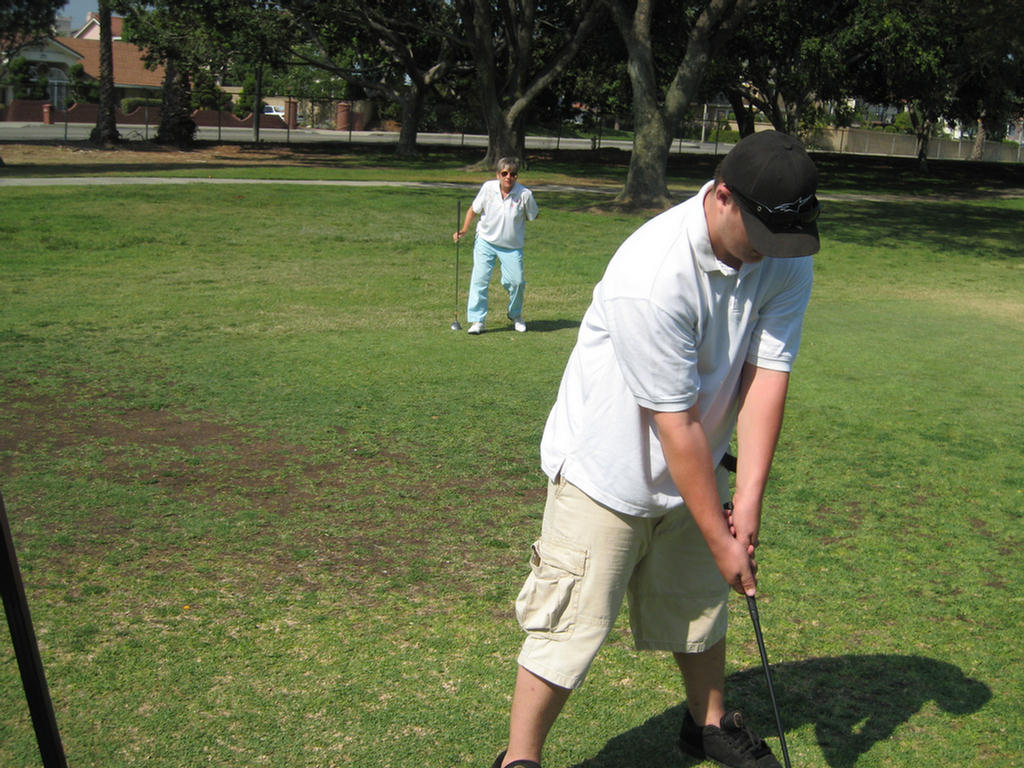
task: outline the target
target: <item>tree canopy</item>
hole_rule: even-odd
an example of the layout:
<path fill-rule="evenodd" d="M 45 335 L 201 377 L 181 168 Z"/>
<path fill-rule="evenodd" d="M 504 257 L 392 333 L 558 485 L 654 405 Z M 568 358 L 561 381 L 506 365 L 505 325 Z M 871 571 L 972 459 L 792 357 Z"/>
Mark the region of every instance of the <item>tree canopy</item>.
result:
<path fill-rule="evenodd" d="M 587 37 L 601 18 L 603 7 L 600 0 L 577 0 L 561 3 L 538 3 L 534 0 L 455 0 L 459 18 L 455 40 L 470 55 L 475 75 L 479 105 L 488 133 L 488 150 L 482 164 L 492 167 L 501 156 L 524 156 L 526 117 L 535 100 L 565 72 Z"/>
<path fill-rule="evenodd" d="M 818 0 L 679 0 L 565 0 L 556 4 L 529 0 L 279 0 L 119 0 L 128 11 L 130 36 L 168 69 L 164 112 L 183 115 L 190 88 L 213 73 L 246 72 L 252 80 L 253 111 L 260 112 L 264 75 L 303 67 L 303 82 L 325 81 L 325 93 L 333 94 L 340 79 L 354 92 L 393 106 L 402 130 L 397 151 L 411 155 L 427 107 L 463 111 L 462 124 L 480 121 L 489 136 L 482 164 L 491 165 L 500 155 L 524 155 L 525 129 L 542 111 L 561 120 L 578 103 L 591 112 L 624 112 L 635 136 L 629 172 L 619 202 L 629 205 L 660 205 L 668 202 L 665 172 L 669 147 L 692 102 L 721 94 L 728 98 L 742 134 L 752 132 L 760 115 L 777 129 L 807 137 L 824 120 L 840 120 L 855 100 L 905 108 L 925 158 L 928 138 L 940 122 L 957 123 L 982 136 L 1001 137 L 1009 120 L 1021 118 L 1024 87 L 1021 59 L 1024 0 Z M 0 43 L 8 47 L 46 29 L 60 0 L 0 0 Z"/>
<path fill-rule="evenodd" d="M 756 4 L 756 0 L 711 0 L 687 3 L 683 9 L 670 9 L 668 16 L 656 23 L 655 0 L 606 0 L 628 51 L 628 69 L 633 96 L 634 144 L 626 184 L 618 199 L 623 205 L 645 207 L 666 205 L 670 202 L 666 179 L 667 158 L 675 127 L 681 123 L 686 110 L 701 87 L 709 63 L 730 39 L 741 21 Z M 655 48 L 655 30 L 664 31 L 669 25 L 679 25 L 675 46 Z M 677 43 L 680 38 L 686 42 L 682 47 Z"/>
<path fill-rule="evenodd" d="M 840 36 L 839 48 L 846 53 L 844 71 L 846 91 L 879 104 L 905 105 L 918 138 L 918 158 L 925 165 L 928 138 L 941 120 L 993 127 L 1021 115 L 1021 100 L 1024 95 L 1020 56 L 1024 3 L 1020 0 L 982 0 L 969 4 L 951 0 L 878 0 L 856 3 L 850 15 L 850 23 Z"/>
<path fill-rule="evenodd" d="M 411 155 L 416 151 L 416 138 L 425 103 L 430 92 L 444 82 L 457 61 L 450 30 L 455 21 L 454 9 L 451 4 L 442 0 L 426 0 L 419 2 L 400 0 L 372 3 L 350 0 L 331 2 L 316 0 L 298 0 L 286 4 L 307 45 L 296 47 L 295 56 L 303 63 L 320 68 L 385 101 L 399 105 L 401 130 L 397 148 L 399 154 Z"/>
<path fill-rule="evenodd" d="M 4 74 L 7 66 L 25 46 L 30 45 L 50 34 L 54 24 L 57 11 L 64 5 L 64 0 L 0 0 L 0 77 Z"/>

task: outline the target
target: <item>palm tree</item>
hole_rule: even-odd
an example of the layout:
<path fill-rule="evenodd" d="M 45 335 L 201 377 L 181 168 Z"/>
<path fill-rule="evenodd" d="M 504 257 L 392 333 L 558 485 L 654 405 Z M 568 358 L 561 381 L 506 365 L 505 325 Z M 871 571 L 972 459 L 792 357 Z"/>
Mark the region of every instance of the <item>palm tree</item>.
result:
<path fill-rule="evenodd" d="M 120 140 L 116 124 L 111 19 L 112 12 L 109 0 L 98 0 L 98 14 L 100 29 L 100 73 L 99 106 L 96 125 L 90 135 L 90 141 L 97 144 L 107 144 Z"/>

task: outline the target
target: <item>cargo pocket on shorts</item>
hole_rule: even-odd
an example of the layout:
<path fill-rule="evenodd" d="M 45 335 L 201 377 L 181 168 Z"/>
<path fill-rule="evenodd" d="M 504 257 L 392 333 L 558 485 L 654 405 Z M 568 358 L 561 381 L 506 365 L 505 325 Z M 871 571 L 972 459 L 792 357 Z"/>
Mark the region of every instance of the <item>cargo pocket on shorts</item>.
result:
<path fill-rule="evenodd" d="M 532 545 L 531 571 L 516 601 L 516 617 L 522 629 L 532 635 L 554 639 L 564 639 L 570 636 L 574 627 L 579 603 L 579 584 L 585 572 L 588 551 L 569 544 L 550 540 L 539 540 Z"/>

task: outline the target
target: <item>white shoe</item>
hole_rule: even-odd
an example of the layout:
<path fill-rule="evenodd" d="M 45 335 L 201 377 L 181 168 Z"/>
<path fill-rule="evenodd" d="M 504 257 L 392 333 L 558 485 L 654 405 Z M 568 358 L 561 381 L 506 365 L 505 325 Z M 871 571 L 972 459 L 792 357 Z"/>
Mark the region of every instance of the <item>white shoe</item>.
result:
<path fill-rule="evenodd" d="M 527 327 L 521 316 L 513 319 L 513 324 L 515 332 L 524 333 L 527 331 Z"/>
<path fill-rule="evenodd" d="M 482 321 L 472 322 L 468 330 L 468 334 L 478 335 L 484 333 L 484 322 Z M 525 325 L 524 328 L 525 331 Z"/>

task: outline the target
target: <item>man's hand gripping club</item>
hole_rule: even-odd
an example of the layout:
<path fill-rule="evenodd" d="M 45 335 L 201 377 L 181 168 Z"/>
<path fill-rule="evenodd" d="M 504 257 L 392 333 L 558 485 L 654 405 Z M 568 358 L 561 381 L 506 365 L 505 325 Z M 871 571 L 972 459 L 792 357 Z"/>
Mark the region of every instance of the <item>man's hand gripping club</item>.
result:
<path fill-rule="evenodd" d="M 731 510 L 723 512 L 715 479 L 715 470 L 706 436 L 696 406 L 687 411 L 675 412 L 651 412 L 670 474 L 701 532 L 724 579 L 739 594 L 753 597 L 756 593 L 756 565 L 753 554 L 756 543 L 756 530 L 751 531 L 744 516 L 731 514 Z"/>

